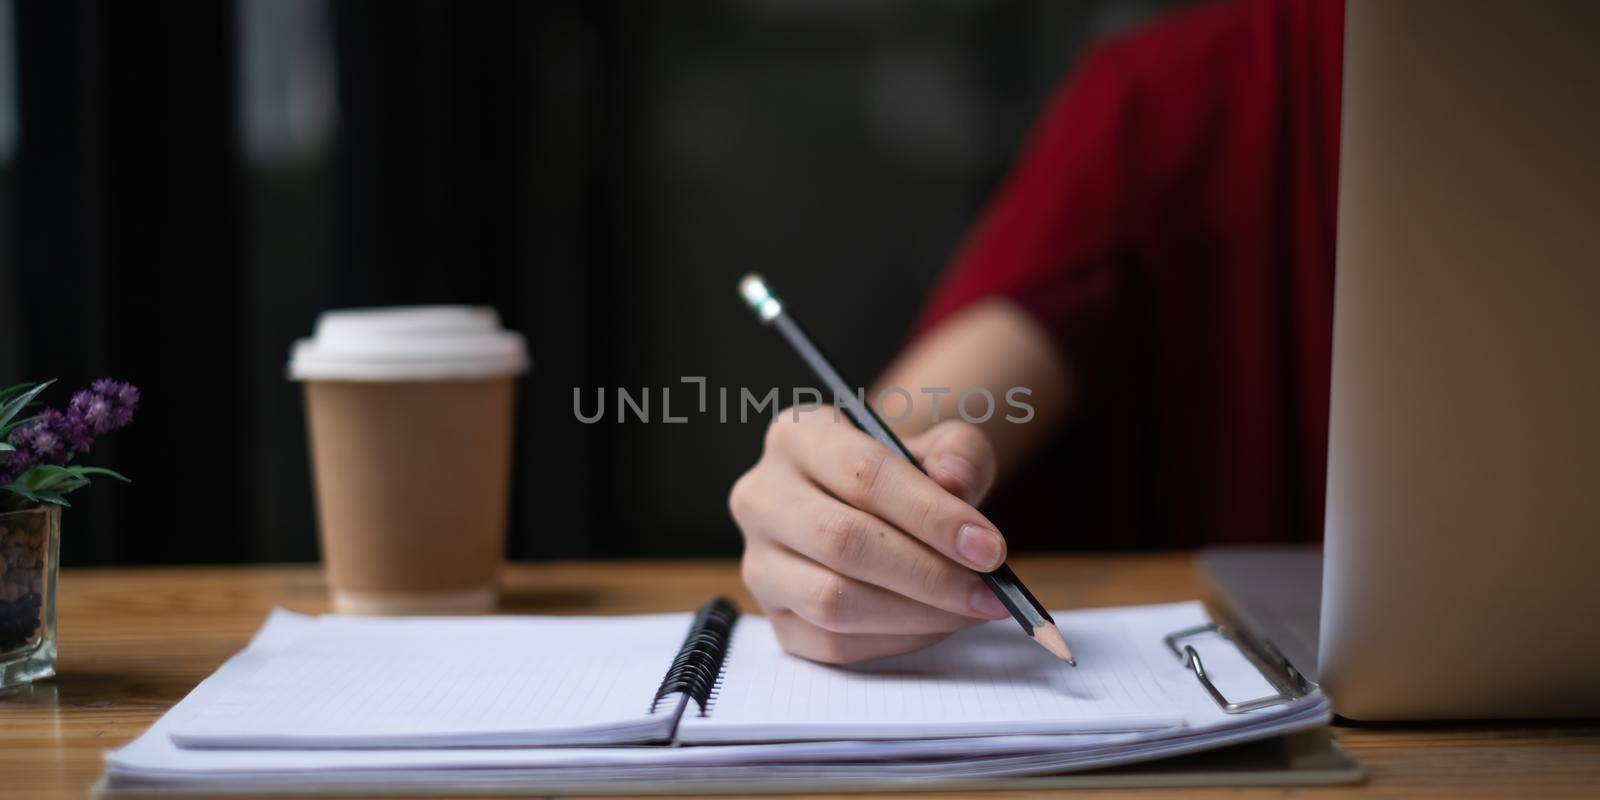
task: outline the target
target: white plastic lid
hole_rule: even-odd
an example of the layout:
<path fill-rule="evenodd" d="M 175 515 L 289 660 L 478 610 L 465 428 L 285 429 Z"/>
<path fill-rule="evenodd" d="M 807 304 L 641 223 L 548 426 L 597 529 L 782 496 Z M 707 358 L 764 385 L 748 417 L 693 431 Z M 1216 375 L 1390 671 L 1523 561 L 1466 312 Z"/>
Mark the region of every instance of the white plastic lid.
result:
<path fill-rule="evenodd" d="M 416 306 L 333 310 L 320 313 L 313 336 L 294 343 L 288 370 L 291 380 L 395 381 L 470 380 L 520 375 L 528 370 L 529 361 L 521 334 L 504 329 L 493 308 L 460 306 Z"/>

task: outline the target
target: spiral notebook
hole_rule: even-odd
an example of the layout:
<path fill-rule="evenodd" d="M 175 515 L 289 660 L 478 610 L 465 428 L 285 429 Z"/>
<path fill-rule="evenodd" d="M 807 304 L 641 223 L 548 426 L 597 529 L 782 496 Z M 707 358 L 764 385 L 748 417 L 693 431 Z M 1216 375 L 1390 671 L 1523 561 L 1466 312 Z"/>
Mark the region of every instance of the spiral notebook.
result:
<path fill-rule="evenodd" d="M 1179 656 L 1156 649 L 1165 634 L 1206 618 L 1199 604 L 1079 611 L 1066 615 L 1081 667 L 1065 667 L 1003 621 L 971 628 L 928 650 L 847 668 L 819 664 L 784 654 L 767 619 L 740 615 L 730 603 L 719 598 L 695 613 L 626 617 L 316 618 L 297 637 L 170 726 L 170 739 L 184 748 L 438 748 L 495 746 L 751 743 L 1137 733 L 1186 727 L 1227 716 Z M 1215 637 L 1202 642 L 1208 671 L 1224 696 L 1271 696 L 1275 685 L 1237 646 Z"/>

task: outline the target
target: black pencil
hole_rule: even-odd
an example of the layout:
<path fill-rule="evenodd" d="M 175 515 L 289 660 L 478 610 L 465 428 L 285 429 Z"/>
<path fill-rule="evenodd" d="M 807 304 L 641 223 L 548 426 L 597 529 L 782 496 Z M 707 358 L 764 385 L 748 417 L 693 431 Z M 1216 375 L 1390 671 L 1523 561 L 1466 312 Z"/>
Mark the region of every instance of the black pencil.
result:
<path fill-rule="evenodd" d="M 759 275 L 751 274 L 741 279 L 739 286 L 741 296 L 763 322 L 776 328 L 784 338 L 835 396 L 852 422 L 878 442 L 921 470 L 921 466 L 911 454 L 871 408 L 842 377 L 810 339 Z M 1025 632 L 1038 644 L 1068 664 L 1076 667 L 1076 661 L 1050 615 L 1007 565 L 1003 564 L 993 571 L 979 574 L 987 586 L 1001 601 Z"/>

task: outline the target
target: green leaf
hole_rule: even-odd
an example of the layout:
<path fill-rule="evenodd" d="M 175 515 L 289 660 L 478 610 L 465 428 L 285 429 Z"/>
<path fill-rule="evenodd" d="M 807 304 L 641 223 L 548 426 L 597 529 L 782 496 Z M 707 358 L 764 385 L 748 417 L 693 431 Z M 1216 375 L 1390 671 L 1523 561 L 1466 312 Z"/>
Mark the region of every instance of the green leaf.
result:
<path fill-rule="evenodd" d="M 15 450 L 15 447 L 7 442 L 3 441 L 0 441 L 0 453 L 7 452 L 11 452 Z"/>
<path fill-rule="evenodd" d="M 0 390 L 0 404 L 7 402 L 18 394 L 34 386 L 34 383 L 22 383 Z"/>
<path fill-rule="evenodd" d="M 45 492 L 63 494 L 74 491 L 89 484 L 89 478 L 81 474 L 82 467 L 67 467 L 52 465 L 40 465 L 30 469 L 18 478 L 31 490 L 42 497 Z"/>
<path fill-rule="evenodd" d="M 45 464 L 32 467 L 20 477 L 35 486 L 41 480 L 48 477 L 53 478 L 61 476 L 70 476 L 75 472 L 73 467 Z"/>
<path fill-rule="evenodd" d="M 121 481 L 131 483 L 129 479 L 113 470 L 89 466 L 72 466 L 40 465 L 30 469 L 19 477 L 12 486 L 19 486 L 46 502 L 56 502 L 50 497 L 60 497 L 89 485 L 91 476 L 102 475 Z"/>
<path fill-rule="evenodd" d="M 0 491 L 7 491 L 24 499 L 33 505 L 44 503 L 52 504 L 68 508 L 71 504 L 65 499 L 63 491 L 43 491 L 32 488 L 26 484 L 26 476 L 0 487 Z"/>
<path fill-rule="evenodd" d="M 63 507 L 70 507 L 70 503 L 59 493 L 47 492 L 39 492 L 37 495 L 39 501 L 56 505 Z"/>
<path fill-rule="evenodd" d="M 22 497 L 34 504 L 41 502 L 40 498 L 31 490 L 24 485 L 19 480 L 6 485 L 0 488 Z"/>
<path fill-rule="evenodd" d="M 32 402 L 36 397 L 55 381 L 51 380 L 41 383 L 10 398 L 0 405 L 0 425 L 5 425 Z"/>
<path fill-rule="evenodd" d="M 78 466 L 70 468 L 81 476 L 102 475 L 118 480 L 125 483 L 132 483 L 131 479 L 115 471 L 105 468 L 89 466 Z"/>
<path fill-rule="evenodd" d="M 34 481 L 29 481 L 29 488 L 36 493 L 52 492 L 59 494 L 66 494 L 89 485 L 89 480 L 80 476 L 66 475 L 56 475 L 54 476 L 46 476 Z"/>

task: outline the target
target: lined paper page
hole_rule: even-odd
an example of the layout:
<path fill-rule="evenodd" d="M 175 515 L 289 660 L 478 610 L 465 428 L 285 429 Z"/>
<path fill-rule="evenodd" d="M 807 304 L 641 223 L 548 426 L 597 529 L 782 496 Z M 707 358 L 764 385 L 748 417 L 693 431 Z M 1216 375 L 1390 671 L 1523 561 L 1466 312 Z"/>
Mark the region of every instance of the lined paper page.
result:
<path fill-rule="evenodd" d="M 692 621 L 689 613 L 630 617 L 551 618 L 509 617 L 379 619 L 323 617 L 244 680 L 216 697 L 205 710 L 174 730 L 174 739 L 185 746 L 426 746 L 436 744 L 565 744 L 664 740 L 670 735 L 675 708 L 652 716 L 649 705 Z"/>
<path fill-rule="evenodd" d="M 1220 713 L 1189 672 L 1162 644 L 1164 634 L 1209 621 L 1200 603 L 1059 613 L 1057 620 L 1081 664 L 1076 669 L 1058 661 L 1025 637 L 1009 619 L 967 630 L 928 650 L 850 667 L 825 666 L 783 653 L 766 618 L 743 617 L 736 628 L 720 694 L 706 717 L 691 713 L 679 724 L 678 739 L 693 742 L 836 738 L 967 736 L 1028 733 L 1042 734 L 1149 730 L 1210 720 Z M 1237 665 L 1219 650 L 1216 671 L 1231 674 L 1236 692 L 1267 691 L 1267 682 L 1239 656 Z"/>

